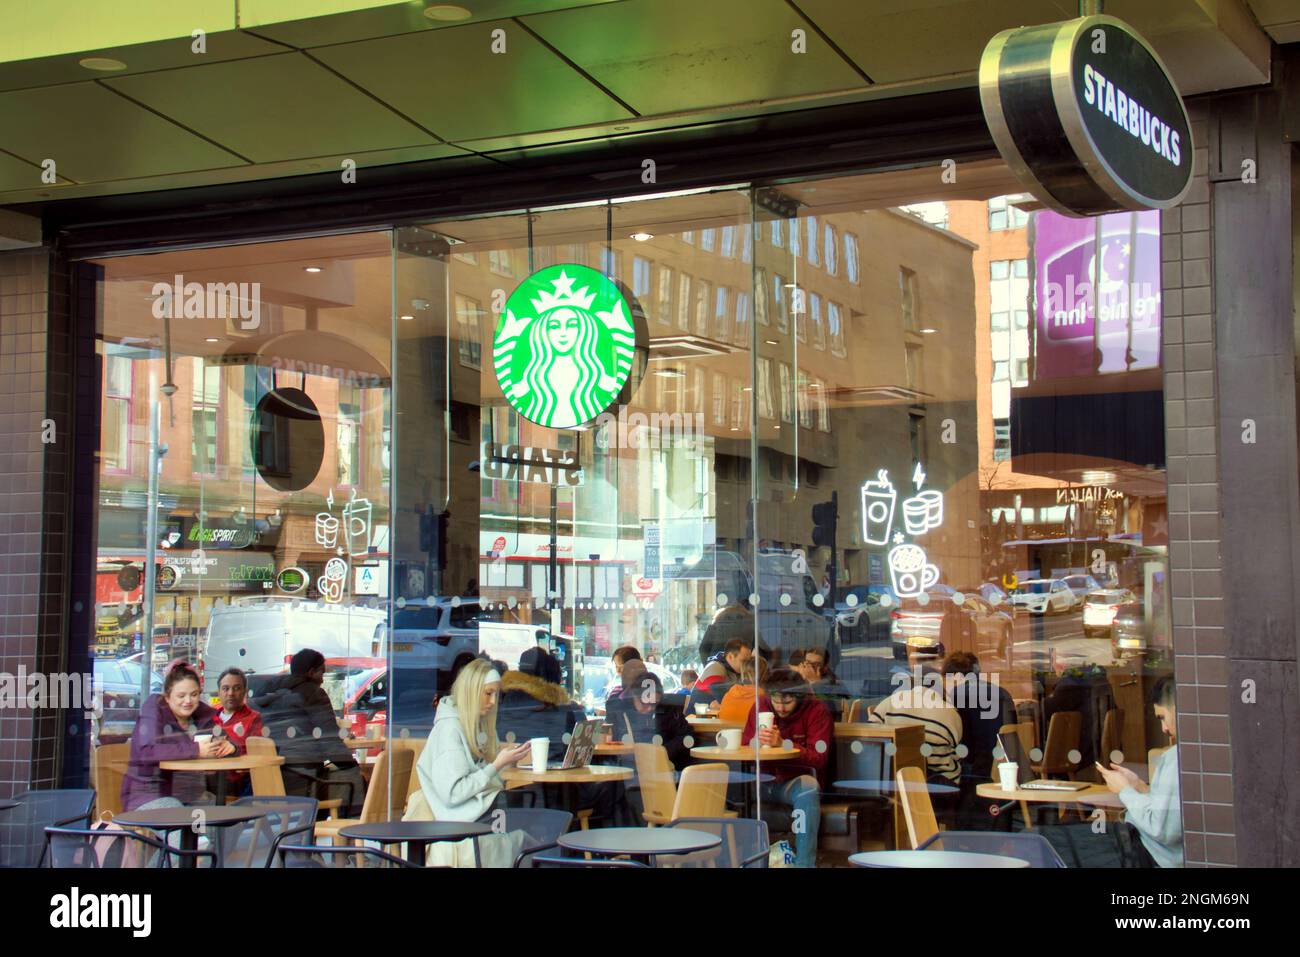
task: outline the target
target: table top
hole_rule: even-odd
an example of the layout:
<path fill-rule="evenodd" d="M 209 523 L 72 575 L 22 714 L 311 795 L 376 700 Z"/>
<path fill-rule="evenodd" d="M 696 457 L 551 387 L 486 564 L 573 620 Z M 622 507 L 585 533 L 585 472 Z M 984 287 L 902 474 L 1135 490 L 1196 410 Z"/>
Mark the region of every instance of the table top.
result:
<path fill-rule="evenodd" d="M 863 852 L 850 855 L 849 860 L 851 866 L 877 868 L 1024 868 L 1029 866 L 1029 861 L 1006 856 L 976 853 L 934 850 L 896 850 Z"/>
<path fill-rule="evenodd" d="M 755 749 L 749 745 L 734 749 L 726 749 L 716 746 L 699 746 L 691 749 L 690 753 L 692 757 L 709 760 L 736 761 L 755 761 Z M 763 746 L 759 749 L 757 761 L 774 761 L 794 759 L 800 756 L 799 750 Z"/>
<path fill-rule="evenodd" d="M 631 778 L 634 773 L 632 769 L 615 765 L 589 765 L 582 768 L 548 770 L 541 772 L 535 772 L 517 767 L 509 768 L 501 772 L 501 778 L 506 785 L 536 783 L 568 784 L 619 781 Z"/>
<path fill-rule="evenodd" d="M 722 839 L 717 835 L 685 828 L 614 827 L 570 832 L 559 837 L 558 842 L 560 846 L 573 851 L 606 854 L 627 854 L 640 855 L 690 853 L 718 846 Z"/>
<path fill-rule="evenodd" d="M 1004 801 L 1019 801 L 1058 804 L 1078 803 L 1118 808 L 1123 806 L 1117 795 L 1103 784 L 1089 782 L 1086 788 L 1075 791 L 1063 791 L 1019 788 L 1009 791 L 1002 789 L 999 783 L 990 782 L 977 785 L 976 793 L 979 797 Z"/>
<path fill-rule="evenodd" d="M 349 737 L 343 740 L 344 746 L 350 750 L 354 750 L 376 748 L 381 748 L 386 746 L 388 742 L 387 737 L 371 738 L 361 738 Z"/>
<path fill-rule="evenodd" d="M 235 770 L 248 770 L 255 767 L 278 766 L 284 764 L 284 757 L 277 755 L 255 755 L 245 754 L 221 758 L 197 758 L 161 761 L 158 766 L 164 770 L 198 772 L 213 772 Z"/>
<path fill-rule="evenodd" d="M 701 717 L 692 714 L 687 716 L 687 721 L 694 730 L 702 732 L 716 731 L 732 729 L 743 729 L 744 722 L 726 721 L 713 715 Z"/>
<path fill-rule="evenodd" d="M 833 782 L 833 788 L 851 791 L 879 791 L 893 794 L 897 789 L 897 783 L 892 780 L 840 780 Z M 924 782 L 927 793 L 934 795 L 952 794 L 958 792 L 959 788 L 954 785 Z"/>
<path fill-rule="evenodd" d="M 113 819 L 115 823 L 157 829 L 187 828 L 197 823 L 206 826 L 223 826 L 241 823 L 263 817 L 268 811 L 264 808 L 244 807 L 232 805 L 222 807 L 196 805 L 131 811 L 116 815 Z M 197 818 L 195 812 L 201 812 Z"/>
<path fill-rule="evenodd" d="M 594 754 L 598 756 L 616 756 L 629 755 L 634 753 L 634 748 L 632 744 L 613 741 L 607 741 L 594 745 Z"/>
<path fill-rule="evenodd" d="M 894 723 L 856 722 L 835 722 L 834 733 L 836 738 L 868 738 L 891 739 L 895 737 L 898 730 L 908 728 L 925 728 L 921 721 L 899 720 Z"/>
<path fill-rule="evenodd" d="M 339 834 L 343 838 L 374 841 L 378 843 L 456 841 L 491 833 L 491 825 L 475 822 L 431 821 L 390 821 L 350 825 L 340 829 Z"/>

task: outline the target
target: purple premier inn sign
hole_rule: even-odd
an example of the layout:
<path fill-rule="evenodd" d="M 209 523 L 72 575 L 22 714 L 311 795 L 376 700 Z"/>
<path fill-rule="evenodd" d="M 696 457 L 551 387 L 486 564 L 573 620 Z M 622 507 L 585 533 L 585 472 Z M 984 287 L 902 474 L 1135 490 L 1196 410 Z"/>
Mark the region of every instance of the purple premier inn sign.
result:
<path fill-rule="evenodd" d="M 1036 310 L 1034 379 L 1039 380 L 1153 369 L 1160 366 L 1161 330 L 1159 213 L 1155 211 L 1109 214 L 1085 220 L 1041 210 L 1033 215 L 1033 254 Z"/>

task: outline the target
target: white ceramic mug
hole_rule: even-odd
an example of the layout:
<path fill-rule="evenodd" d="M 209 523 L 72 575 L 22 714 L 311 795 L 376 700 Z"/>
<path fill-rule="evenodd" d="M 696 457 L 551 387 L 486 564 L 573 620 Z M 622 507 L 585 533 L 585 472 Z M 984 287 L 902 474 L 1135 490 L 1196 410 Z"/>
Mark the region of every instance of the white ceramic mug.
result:
<path fill-rule="evenodd" d="M 717 732 L 716 739 L 718 746 L 725 750 L 736 750 L 740 748 L 741 744 L 741 730 L 736 728 L 731 728 Z"/>
<path fill-rule="evenodd" d="M 697 703 L 694 707 L 695 715 L 702 717 L 707 715 L 709 710 L 707 703 Z"/>

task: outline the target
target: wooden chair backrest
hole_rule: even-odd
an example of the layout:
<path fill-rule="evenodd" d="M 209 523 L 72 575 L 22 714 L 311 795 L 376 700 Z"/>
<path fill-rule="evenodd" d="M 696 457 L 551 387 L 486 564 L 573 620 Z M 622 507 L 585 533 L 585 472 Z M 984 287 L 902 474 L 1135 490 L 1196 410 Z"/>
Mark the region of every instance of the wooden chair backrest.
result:
<path fill-rule="evenodd" d="M 906 766 L 896 772 L 896 782 L 898 790 L 898 796 L 903 808 L 911 849 L 915 849 L 939 831 L 938 824 L 923 773 L 918 767 Z"/>
<path fill-rule="evenodd" d="M 100 817 L 107 813 L 116 816 L 123 811 L 121 794 L 123 780 L 129 764 L 130 746 L 127 742 L 99 746 L 95 749 L 92 761 L 92 782 L 96 793 L 95 806 L 95 817 Z"/>
<path fill-rule="evenodd" d="M 862 705 L 862 699 L 853 699 L 846 703 L 845 716 L 844 720 L 849 723 L 855 723 L 860 722 Z"/>
<path fill-rule="evenodd" d="M 722 817 L 726 809 L 728 766 L 720 762 L 689 766 L 683 770 L 680 777 L 671 814 L 671 820 L 682 818 L 715 818 Z"/>
<path fill-rule="evenodd" d="M 634 743 L 634 757 L 643 806 L 643 816 L 648 824 L 665 824 L 672 820 L 677 791 L 673 775 L 674 770 L 665 748 L 661 745 Z"/>
<path fill-rule="evenodd" d="M 1068 755 L 1079 748 L 1082 723 L 1082 714 L 1076 711 L 1062 711 L 1053 715 L 1049 723 L 1042 764 L 1042 776 L 1073 771 L 1078 763 L 1070 761 Z"/>
<path fill-rule="evenodd" d="M 367 787 L 360 818 L 360 823 L 377 823 L 400 819 L 405 805 L 414 755 L 411 749 L 401 746 L 393 746 L 381 751 Z M 389 789 L 390 767 L 392 781 L 398 786 Z"/>
<path fill-rule="evenodd" d="M 283 775 L 279 766 L 267 765 L 250 769 L 250 777 L 253 794 L 257 796 L 286 796 Z M 262 755 L 274 757 L 277 753 L 276 743 L 270 737 L 261 736 L 246 738 L 246 751 L 251 756 Z"/>
<path fill-rule="evenodd" d="M 999 727 L 998 736 L 1005 736 L 1014 735 L 1019 739 L 1022 753 L 1028 756 L 1028 750 L 1023 735 L 1024 723 L 1018 724 L 1006 724 Z M 1000 781 L 998 768 L 1007 759 L 995 757 L 991 769 L 991 780 L 995 782 Z"/>
<path fill-rule="evenodd" d="M 420 783 L 416 767 L 427 743 L 427 739 L 421 738 L 411 738 L 407 739 L 399 739 L 395 742 L 394 747 L 400 747 L 410 751 L 412 755 L 412 760 L 408 786 L 405 793 L 403 811 L 406 804 L 420 787 Z"/>
<path fill-rule="evenodd" d="M 1101 749 L 1097 759 L 1109 767 L 1112 753 L 1118 751 L 1123 752 L 1123 726 L 1125 714 L 1124 710 L 1120 708 L 1113 708 L 1108 710 L 1104 718 L 1101 739 Z"/>

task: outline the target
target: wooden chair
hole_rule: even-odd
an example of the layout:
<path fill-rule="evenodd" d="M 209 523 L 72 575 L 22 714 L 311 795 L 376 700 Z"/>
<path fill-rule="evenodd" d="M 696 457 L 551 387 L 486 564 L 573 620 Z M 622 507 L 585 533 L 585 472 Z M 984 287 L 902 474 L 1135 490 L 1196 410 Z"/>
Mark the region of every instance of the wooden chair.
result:
<path fill-rule="evenodd" d="M 924 774 L 920 768 L 909 766 L 898 769 L 895 775 L 899 799 L 902 803 L 910 845 L 910 849 L 915 849 L 939 832 L 939 828 L 927 787 Z"/>
<path fill-rule="evenodd" d="M 843 710 L 844 714 L 843 721 L 849 723 L 855 723 L 860 721 L 862 706 L 862 699 L 853 699 L 850 701 L 846 701 Z"/>
<path fill-rule="evenodd" d="M 1049 724 L 1042 760 L 1032 767 L 1039 777 L 1051 777 L 1055 775 L 1064 775 L 1073 780 L 1079 764 L 1069 759 L 1069 753 L 1079 749 L 1082 721 L 1082 714 L 1076 711 L 1063 711 L 1053 715 Z"/>
<path fill-rule="evenodd" d="M 728 766 L 721 762 L 689 766 L 681 772 L 669 821 L 687 817 L 721 818 L 725 814 L 728 779 Z"/>
<path fill-rule="evenodd" d="M 335 844 L 339 842 L 338 830 L 354 824 L 377 823 L 399 819 L 406 799 L 407 790 L 400 783 L 409 781 L 413 760 L 413 751 L 405 747 L 391 747 L 382 751 L 376 763 L 365 796 L 360 817 L 352 819 L 335 817 L 316 823 L 315 838 L 329 837 Z M 389 785 L 390 776 L 389 769 L 391 763 L 391 779 L 399 785 L 390 790 Z"/>
<path fill-rule="evenodd" d="M 678 789 L 674 779 L 674 769 L 664 746 L 638 743 L 633 748 L 638 781 L 642 799 L 644 820 L 648 826 L 668 824 L 673 818 Z"/>
<path fill-rule="evenodd" d="M 121 792 L 123 780 L 129 764 L 130 746 L 127 742 L 97 746 L 92 757 L 91 782 L 96 793 L 94 809 L 94 817 L 99 818 L 107 814 L 115 817 L 122 812 Z"/>
<path fill-rule="evenodd" d="M 1113 708 L 1108 710 L 1104 718 L 1098 760 L 1104 765 L 1109 766 L 1111 759 L 1111 754 L 1117 751 L 1123 752 L 1123 726 L 1125 714 L 1124 710 L 1120 708 Z"/>
<path fill-rule="evenodd" d="M 412 796 L 420 789 L 421 785 L 416 767 L 427 743 L 427 739 L 407 738 L 409 739 L 398 739 L 392 743 L 394 748 L 404 748 L 412 752 L 412 760 L 408 786 L 403 799 L 403 814 L 407 804 Z"/>
<path fill-rule="evenodd" d="M 273 765 L 265 765 L 251 768 L 249 772 L 253 795 L 260 797 L 286 796 L 283 775 L 279 766 Z M 261 755 L 275 757 L 278 752 L 275 742 L 269 737 L 249 737 L 246 741 L 246 749 L 249 756 Z M 327 810 L 332 818 L 337 818 L 338 811 L 342 805 L 342 798 L 318 800 L 318 809 Z"/>

